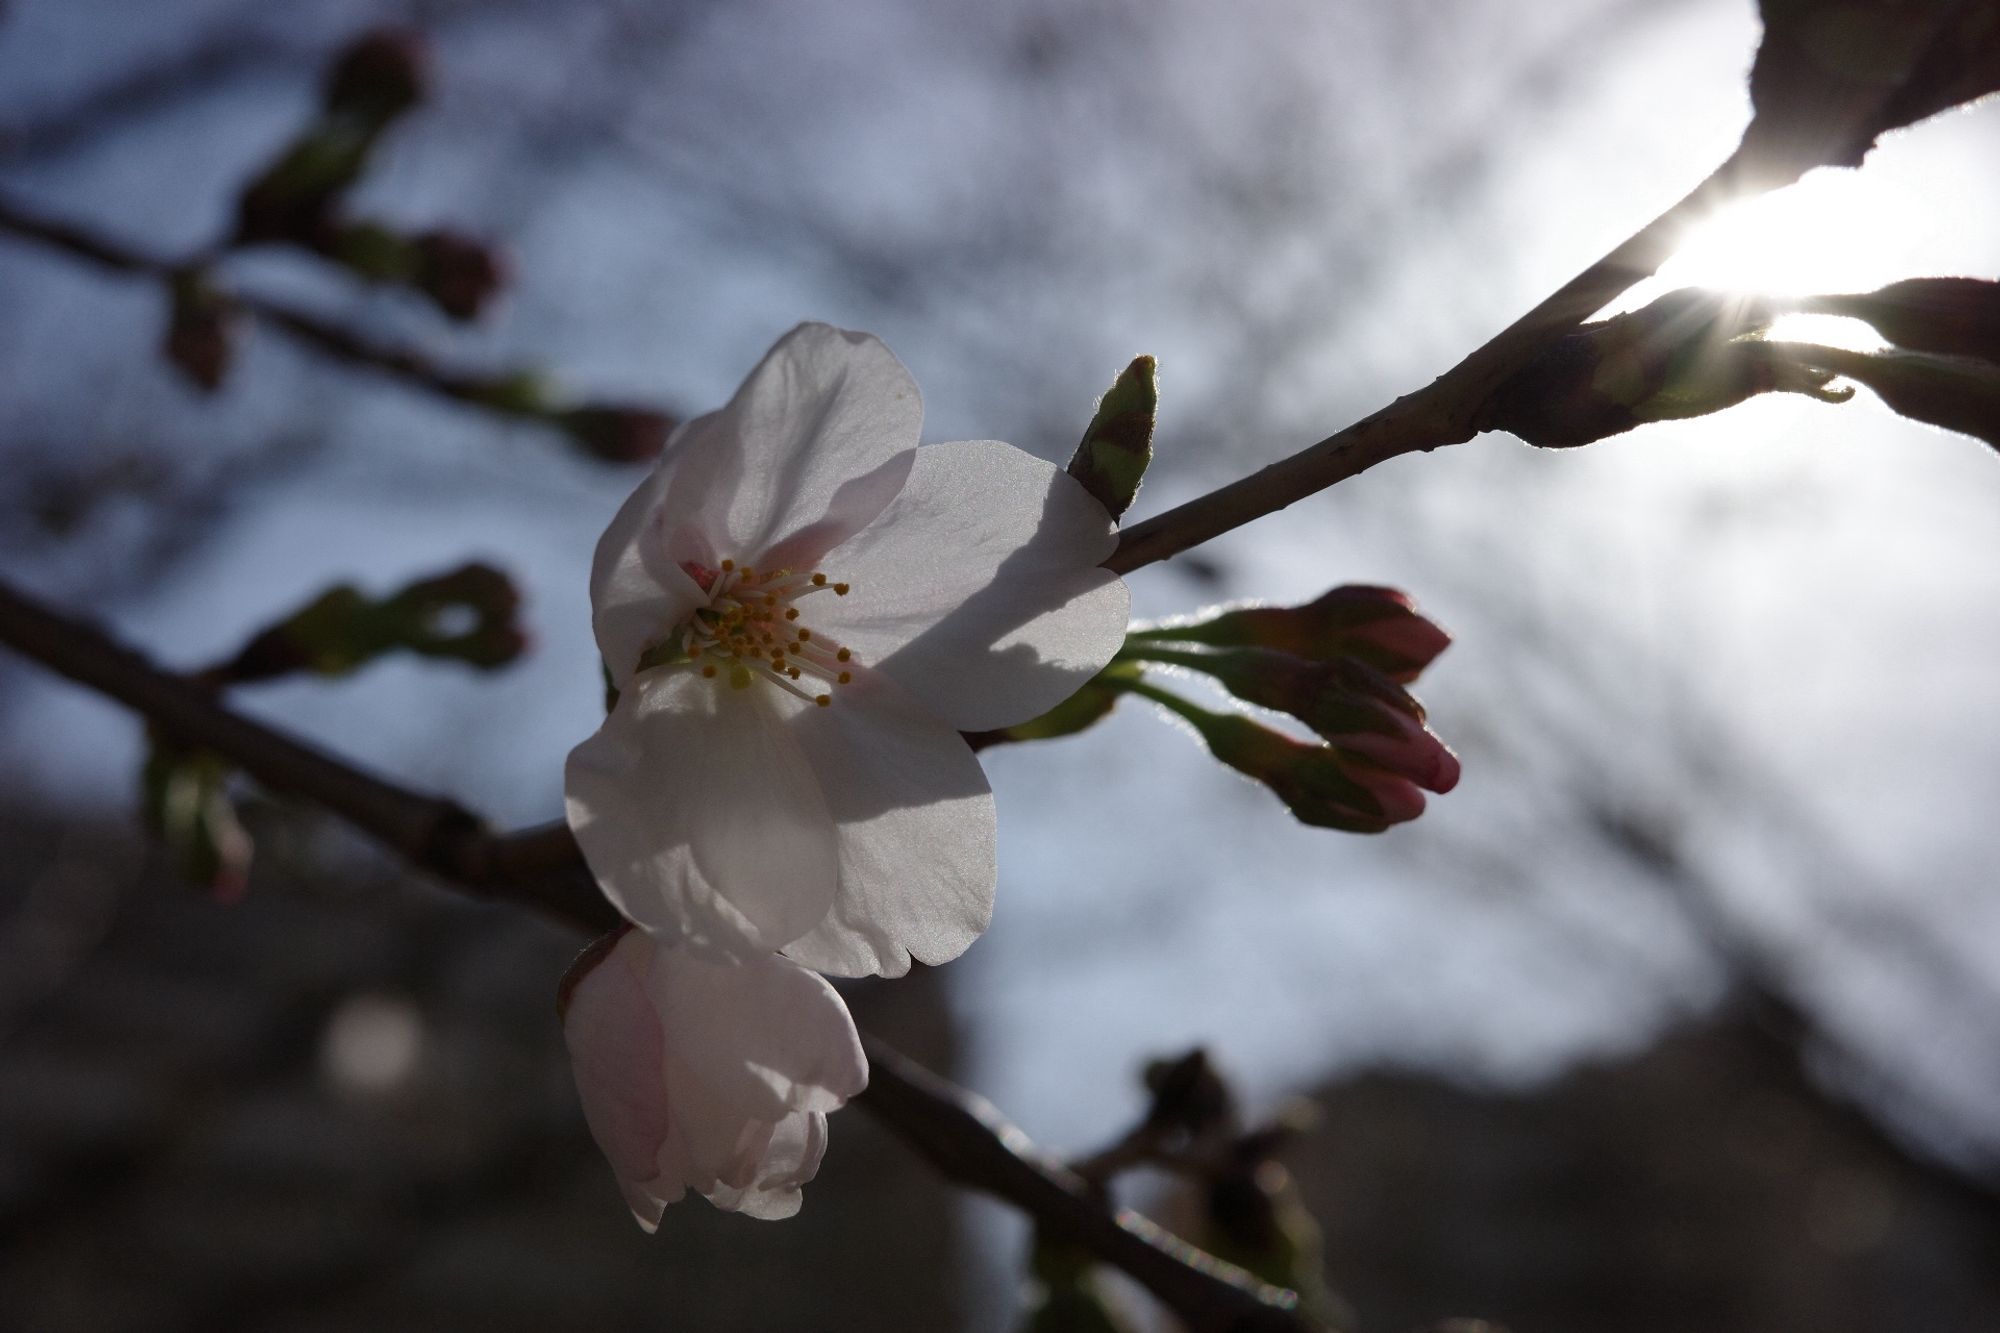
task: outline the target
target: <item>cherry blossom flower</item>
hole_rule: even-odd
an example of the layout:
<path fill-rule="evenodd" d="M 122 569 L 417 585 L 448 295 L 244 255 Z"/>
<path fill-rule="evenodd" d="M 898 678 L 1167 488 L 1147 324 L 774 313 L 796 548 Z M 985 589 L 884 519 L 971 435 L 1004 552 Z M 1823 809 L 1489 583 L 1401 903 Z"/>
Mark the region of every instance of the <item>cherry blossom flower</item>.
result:
<path fill-rule="evenodd" d="M 765 1219 L 789 1217 L 801 1208 L 801 1187 L 814 1177 L 827 1144 L 827 1115 L 866 1087 L 868 1070 L 856 1030 L 841 998 L 820 976 L 775 954 L 717 963 L 655 940 L 643 931 L 624 926 L 588 949 L 564 980 L 558 1001 L 580 1101 L 593 1137 L 613 1168 L 634 1217 L 651 1233 L 666 1207 L 693 1189 L 719 1208 Z"/>
<path fill-rule="evenodd" d="M 593 628 L 619 699 L 599 732 L 572 751 L 565 777 L 568 819 L 603 890 L 630 920 L 705 953 L 746 957 L 776 950 L 828 974 L 896 974 L 958 955 L 989 923 L 996 875 L 992 795 L 962 732 L 1020 723 L 1063 701 L 1107 662 L 1123 641 L 1129 603 L 1122 582 L 1099 567 L 1116 542 L 1106 511 L 1061 470 L 999 441 L 918 446 L 922 404 L 912 376 L 877 338 L 809 323 L 782 337 L 723 409 L 684 425 L 599 542 L 592 577 Z"/>

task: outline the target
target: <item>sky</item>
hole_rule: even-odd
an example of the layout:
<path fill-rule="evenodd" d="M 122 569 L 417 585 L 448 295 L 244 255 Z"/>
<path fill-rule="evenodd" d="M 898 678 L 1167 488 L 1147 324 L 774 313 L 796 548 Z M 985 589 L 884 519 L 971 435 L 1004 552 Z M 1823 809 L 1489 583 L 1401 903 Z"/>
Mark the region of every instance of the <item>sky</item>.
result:
<path fill-rule="evenodd" d="M 1161 359 L 1159 456 L 1137 519 L 1324 436 L 1432 377 L 1685 191 L 1735 143 L 1757 24 L 1745 0 L 1374 6 L 1088 3 L 408 4 L 17 0 L 0 13 L 0 190 L 157 251 L 192 251 L 224 226 L 232 190 L 298 125 L 325 54 L 371 20 L 419 21 L 434 35 L 437 90 L 387 144 L 356 205 L 412 224 L 447 218 L 506 243 L 518 278 L 499 312 L 470 331 L 281 254 L 232 260 L 238 280 L 478 364 L 540 363 L 573 387 L 702 410 L 720 403 L 772 339 L 800 318 L 821 318 L 883 335 L 924 386 L 928 439 L 1003 438 L 1060 459 L 1114 372 L 1141 351 Z M 1172 726 L 1131 703 L 1083 738 L 989 752 L 1003 835 L 995 927 L 948 975 L 971 1055 L 963 1077 L 1052 1146 L 1087 1148 L 1138 1105 L 1133 1073 L 1150 1056 L 1204 1041 L 1260 1102 L 1344 1071 L 1393 1064 L 1509 1087 L 1637 1047 L 1721 997 L 1726 972 L 1668 885 L 1606 832 L 1640 827 L 1667 838 L 1706 902 L 1879 1082 L 1871 1103 L 1935 1152 L 1989 1162 L 2000 1075 L 2000 889 L 1992 874 L 2000 718 L 1989 666 L 2000 637 L 2000 469 L 1988 449 L 1893 417 L 1864 393 L 1843 407 L 1776 398 L 1558 453 L 1497 436 L 1392 463 L 1131 581 L 1137 614 L 1158 617 L 1233 598 L 1301 601 L 1340 581 L 1402 585 L 1458 638 L 1418 690 L 1467 775 L 1417 823 L 1371 840 L 1305 829 Z M 637 477 L 570 457 L 555 440 L 328 368 L 262 334 L 214 399 L 187 390 L 153 355 L 162 299 L 150 287 L 73 268 L 0 238 L 0 430 L 13 478 L 0 481 L 0 558 L 10 579 L 85 608 L 170 664 L 199 665 L 330 580 L 381 588 L 476 557 L 519 573 L 537 652 L 495 678 L 395 662 L 348 681 L 247 691 L 242 705 L 411 783 L 455 793 L 504 824 L 554 816 L 562 756 L 600 717 L 583 579 L 598 531 Z M 1893 137 L 1859 173 L 1823 172 L 1689 249 L 1667 280 L 1847 290 L 1926 273 L 2000 277 L 1993 157 L 2000 107 L 1988 104 Z M 140 742 L 128 718 L 68 686 L 0 662 L 0 764 L 45 800 L 127 801 Z M 52 493 L 75 503 L 59 524 L 32 507 Z"/>

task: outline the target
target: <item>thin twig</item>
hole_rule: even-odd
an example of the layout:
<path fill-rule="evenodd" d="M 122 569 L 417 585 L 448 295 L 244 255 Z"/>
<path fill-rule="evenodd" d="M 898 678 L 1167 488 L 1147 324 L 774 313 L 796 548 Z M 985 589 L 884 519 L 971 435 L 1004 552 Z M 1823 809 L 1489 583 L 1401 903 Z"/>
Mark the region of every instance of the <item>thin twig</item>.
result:
<path fill-rule="evenodd" d="M 228 708 L 210 687 L 162 670 L 96 627 L 64 614 L 0 582 L 0 643 L 130 708 L 172 739 L 220 754 L 273 790 L 322 805 L 421 868 L 474 895 L 525 904 L 595 934 L 619 920 L 591 881 L 571 832 L 561 823 L 500 837 L 456 802 L 401 788 Z M 1312 1333 L 1312 1325 L 1294 1312 L 1297 1296 L 1188 1245 L 1131 1210 L 1113 1211 L 1080 1179 L 1041 1153 L 985 1101 L 942 1079 L 869 1037 L 871 1084 L 857 1102 L 959 1184 L 992 1193 L 1031 1216 L 1040 1230 L 1069 1239 L 1134 1278 L 1199 1333 Z"/>
<path fill-rule="evenodd" d="M 1768 177 L 1750 180 L 1733 154 L 1691 192 L 1422 390 L 1403 396 L 1370 416 L 1264 469 L 1126 529 L 1106 567 L 1123 574 L 1171 557 L 1401 455 L 1466 442 L 1486 428 L 1480 415 L 1495 390 L 1553 343 L 1663 264 L 1683 240 L 1687 227 L 1714 206 L 1745 191 L 1773 188 L 1787 182 Z"/>
<path fill-rule="evenodd" d="M 382 374 L 429 393 L 511 417 L 543 415 L 524 408 L 521 394 L 533 377 L 519 372 L 473 373 L 445 367 L 423 353 L 374 340 L 294 305 L 255 293 L 231 290 L 227 298 L 233 306 L 283 331 L 286 335 L 333 359 Z M 74 224 L 42 216 L 0 197 L 0 232 L 41 244 L 98 266 L 171 284 L 191 270 L 207 266 L 216 256 L 175 259 L 145 252 Z"/>

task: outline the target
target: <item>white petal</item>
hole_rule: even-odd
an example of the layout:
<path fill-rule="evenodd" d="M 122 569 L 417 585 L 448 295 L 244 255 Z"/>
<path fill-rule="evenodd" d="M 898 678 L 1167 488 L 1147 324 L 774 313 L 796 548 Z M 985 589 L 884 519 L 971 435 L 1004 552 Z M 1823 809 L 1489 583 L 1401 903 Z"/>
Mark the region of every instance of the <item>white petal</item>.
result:
<path fill-rule="evenodd" d="M 816 1172 L 827 1141 L 824 1117 L 867 1086 L 866 1060 L 844 1002 L 823 979 L 773 954 L 735 964 L 712 964 L 682 949 L 662 951 L 649 980 L 667 1032 L 666 1085 L 674 1123 L 657 1159 L 664 1179 L 680 1179 L 719 1207 L 765 1218 L 789 1217 L 799 1208 L 799 1190 Z"/>
<path fill-rule="evenodd" d="M 715 1206 L 763 1220 L 777 1220 L 794 1216 L 802 1206 L 802 1186 L 814 1178 L 827 1145 L 827 1116 L 818 1112 L 799 1112 L 790 1114 L 774 1128 L 764 1147 L 755 1179 L 743 1188 L 722 1187 L 708 1197 Z"/>
<path fill-rule="evenodd" d="M 664 499 L 663 527 L 673 542 L 698 533 L 715 556 L 755 561 L 780 541 L 815 525 L 828 524 L 813 544 L 824 549 L 873 518 L 897 491 L 921 431 L 922 402 L 914 379 L 879 339 L 818 324 L 802 324 L 779 340 L 723 409 L 684 426 L 662 465 L 671 472 Z"/>
<path fill-rule="evenodd" d="M 985 773 L 958 732 L 883 674 L 862 669 L 850 684 L 833 689 L 834 704 L 800 716 L 796 735 L 819 777 L 838 832 L 841 882 L 830 913 L 814 930 L 785 948 L 786 955 L 816 970 L 842 976 L 905 974 L 913 957 L 929 965 L 960 955 L 990 922 L 997 874 L 994 807 Z"/>
<path fill-rule="evenodd" d="M 618 688 L 624 689 L 643 651 L 653 640 L 678 623 L 706 600 L 702 591 L 670 558 L 660 526 L 661 503 L 669 470 L 657 467 L 623 504 L 596 546 L 590 582 L 593 628 L 600 651 Z"/>
<path fill-rule="evenodd" d="M 661 949 L 648 978 L 649 991 L 667 1029 L 669 1097 L 683 1081 L 707 1099 L 728 1108 L 736 1121 L 774 1121 L 790 1111 L 832 1112 L 866 1087 L 866 1061 L 844 1001 L 824 978 L 774 953 L 735 962 L 712 962 L 684 948 Z"/>
<path fill-rule="evenodd" d="M 874 523 L 824 557 L 824 568 L 854 591 L 831 606 L 811 608 L 835 638 L 854 650 L 863 662 L 887 672 L 956 728 L 981 731 L 1027 720 L 1059 703 L 1105 665 L 1123 643 L 1130 603 L 1121 579 L 1098 567 L 1116 546 L 1115 531 L 1103 507 L 1062 470 L 1004 443 L 985 441 L 924 446 L 902 491 Z"/>
<path fill-rule="evenodd" d="M 657 1149 L 670 1130 L 664 1071 L 665 1035 L 644 978 L 655 948 L 642 932 L 629 930 L 574 986 L 563 1017 L 563 1033 L 587 1126 L 617 1177 L 637 1220 L 649 1232 L 656 1226 L 664 1205 L 678 1199 L 684 1191 L 681 1182 L 658 1179 Z"/>
<path fill-rule="evenodd" d="M 573 986 L 563 1023 L 587 1120 L 641 1226 L 652 1231 L 664 1206 L 692 1188 L 724 1208 L 768 1219 L 797 1212 L 801 1186 L 813 1177 L 826 1147 L 826 1114 L 866 1087 L 866 1062 L 845 1004 L 824 980 L 773 954 L 721 965 L 631 930 Z"/>
<path fill-rule="evenodd" d="M 625 691 L 599 731 L 572 751 L 565 771 L 567 819 L 602 890 L 628 919 L 709 950 L 740 954 L 773 951 L 815 927 L 833 904 L 839 873 L 834 827 L 820 788 L 796 737 L 793 719 L 805 705 L 760 682 L 740 691 L 683 667 L 645 672 Z"/>

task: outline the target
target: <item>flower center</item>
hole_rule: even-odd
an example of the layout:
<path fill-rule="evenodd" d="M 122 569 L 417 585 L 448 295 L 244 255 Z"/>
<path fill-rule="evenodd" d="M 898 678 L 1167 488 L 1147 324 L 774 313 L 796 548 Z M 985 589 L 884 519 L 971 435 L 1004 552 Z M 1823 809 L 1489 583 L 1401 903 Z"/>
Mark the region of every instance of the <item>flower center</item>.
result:
<path fill-rule="evenodd" d="M 824 708 L 832 703 L 831 688 L 851 682 L 852 651 L 801 624 L 800 600 L 822 591 L 845 597 L 851 586 L 845 582 L 832 582 L 821 571 L 797 572 L 787 569 L 758 570 L 724 559 L 717 570 L 686 561 L 681 567 L 709 596 L 709 601 L 667 635 L 661 646 L 678 649 L 683 660 L 709 679 L 725 675 L 733 688 L 744 689 L 760 678 Z"/>

